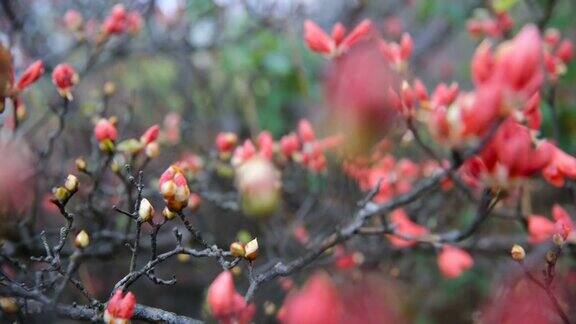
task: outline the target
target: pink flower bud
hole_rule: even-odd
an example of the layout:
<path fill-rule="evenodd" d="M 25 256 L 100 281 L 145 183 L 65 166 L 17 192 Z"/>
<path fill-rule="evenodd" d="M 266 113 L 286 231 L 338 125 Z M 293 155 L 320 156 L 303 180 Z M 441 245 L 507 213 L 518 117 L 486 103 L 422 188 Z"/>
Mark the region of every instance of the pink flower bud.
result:
<path fill-rule="evenodd" d="M 457 247 L 446 245 L 442 249 L 438 256 L 438 265 L 441 272 L 445 277 L 450 279 L 459 277 L 463 272 L 469 269 L 473 266 L 474 262 L 472 258 L 469 253 L 464 250 Z"/>
<path fill-rule="evenodd" d="M 406 61 L 411 57 L 413 49 L 413 42 L 411 36 L 407 33 L 403 33 L 400 42 L 400 54 L 402 61 Z"/>
<path fill-rule="evenodd" d="M 316 24 L 310 20 L 306 20 L 304 23 L 304 39 L 308 47 L 313 51 L 321 54 L 328 55 L 333 51 L 335 46 L 332 39 Z"/>
<path fill-rule="evenodd" d="M 532 215 L 527 218 L 528 225 L 529 241 L 534 244 L 540 243 L 545 241 L 549 239 L 556 231 L 554 223 L 546 217 L 538 215 Z"/>
<path fill-rule="evenodd" d="M 70 96 L 70 92 L 73 86 L 78 83 L 79 77 L 73 67 L 66 63 L 62 63 L 57 65 L 54 69 L 52 75 L 52 80 L 54 85 L 56 86 L 59 93 L 64 96 Z"/>
<path fill-rule="evenodd" d="M 558 47 L 556 52 L 556 56 L 565 64 L 566 64 L 570 61 L 571 61 L 574 55 L 573 44 L 570 40 L 563 40 Z"/>
<path fill-rule="evenodd" d="M 312 126 L 308 120 L 304 119 L 303 119 L 299 121 L 298 126 L 298 134 L 300 138 L 303 142 L 310 142 L 315 140 L 316 136 Z"/>
<path fill-rule="evenodd" d="M 67 10 L 63 18 L 64 23 L 67 29 L 71 30 L 72 31 L 77 31 L 81 29 L 83 22 L 83 17 L 81 13 L 76 10 L 70 9 L 68 10 Z"/>
<path fill-rule="evenodd" d="M 31 85 L 39 79 L 43 75 L 44 71 L 44 66 L 43 61 L 37 60 L 30 65 L 24 72 L 16 84 L 16 88 L 18 91 L 22 91 Z"/>
<path fill-rule="evenodd" d="M 346 34 L 346 28 L 339 22 L 333 26 L 331 34 L 332 39 L 334 42 L 336 46 L 340 45 L 344 38 Z"/>
<path fill-rule="evenodd" d="M 231 323 L 246 324 L 250 323 L 255 312 L 255 308 L 254 305 L 248 304 L 244 298 L 237 292 L 234 283 L 232 273 L 229 271 L 224 271 L 216 277 L 208 289 L 207 298 L 207 303 L 213 316 L 222 323 Z"/>
<path fill-rule="evenodd" d="M 256 156 L 244 162 L 236 170 L 236 184 L 242 200 L 242 209 L 246 215 L 256 217 L 266 217 L 273 213 L 278 207 L 281 201 L 281 181 L 280 174 L 270 161 L 260 156 Z"/>
<path fill-rule="evenodd" d="M 116 4 L 112 9 L 109 15 L 105 20 L 102 26 L 103 32 L 106 34 L 119 34 L 123 33 L 126 27 L 126 16 L 127 16 L 125 8 L 122 4 Z"/>
<path fill-rule="evenodd" d="M 141 136 L 140 141 L 146 145 L 151 143 L 152 142 L 156 141 L 159 135 L 160 129 L 159 125 L 155 124 L 146 130 L 144 134 Z"/>
<path fill-rule="evenodd" d="M 169 210 L 173 212 L 178 212 L 188 205 L 190 195 L 190 191 L 185 177 L 180 168 L 174 165 L 172 165 L 162 174 L 159 180 L 159 190 L 163 197 Z"/>
<path fill-rule="evenodd" d="M 109 119 L 101 118 L 96 124 L 94 131 L 95 136 L 98 142 L 101 142 L 105 140 L 115 141 L 117 138 L 117 131 L 115 126 Z"/>
<path fill-rule="evenodd" d="M 238 138 L 236 134 L 231 132 L 222 132 L 217 134 L 216 139 L 216 146 L 218 150 L 220 153 L 231 152 L 236 146 L 238 142 Z"/>
<path fill-rule="evenodd" d="M 293 133 L 291 133 L 291 134 L 283 136 L 280 140 L 280 150 L 283 155 L 288 158 L 291 158 L 293 154 L 297 152 L 300 148 L 300 143 L 299 139 L 297 135 Z"/>
<path fill-rule="evenodd" d="M 360 41 L 372 31 L 372 23 L 369 19 L 365 19 L 359 23 L 346 37 L 342 42 L 341 47 L 345 50 L 347 49 L 356 43 Z"/>
<path fill-rule="evenodd" d="M 410 240 L 406 240 L 400 236 L 414 237 L 415 239 L 420 237 L 429 233 L 429 229 L 425 227 L 416 223 L 412 222 L 406 213 L 403 209 L 395 209 L 390 215 L 390 223 L 394 228 L 395 233 L 397 233 L 401 236 L 395 235 L 389 235 L 387 236 L 391 244 L 396 247 L 400 248 L 404 248 L 412 246 L 418 242 Z"/>
<path fill-rule="evenodd" d="M 104 322 L 108 324 L 112 324 L 117 323 L 121 321 L 127 321 L 132 317 L 136 303 L 136 299 L 133 293 L 129 292 L 125 295 L 121 290 L 117 290 L 109 301 L 108 301 L 106 310 L 104 316 Z"/>

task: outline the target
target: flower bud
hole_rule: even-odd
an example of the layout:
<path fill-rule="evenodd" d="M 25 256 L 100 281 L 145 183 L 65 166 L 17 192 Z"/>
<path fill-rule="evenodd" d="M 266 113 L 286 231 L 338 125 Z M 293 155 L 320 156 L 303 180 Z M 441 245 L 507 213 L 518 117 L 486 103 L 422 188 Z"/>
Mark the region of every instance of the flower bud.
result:
<path fill-rule="evenodd" d="M 236 146 L 238 142 L 238 138 L 236 134 L 231 132 L 220 132 L 216 137 L 216 146 L 217 148 L 220 153 L 228 152 L 228 153 L 232 151 Z"/>
<path fill-rule="evenodd" d="M 116 174 L 119 174 L 121 169 L 120 162 L 113 160 L 110 166 L 112 172 Z"/>
<path fill-rule="evenodd" d="M 86 231 L 83 230 L 79 232 L 76 237 L 74 243 L 77 248 L 82 249 L 86 248 L 89 245 L 90 241 L 89 236 Z"/>
<path fill-rule="evenodd" d="M 14 314 L 18 312 L 19 311 L 19 307 L 17 302 L 15 298 L 9 297 L 1 297 L 0 300 L 0 308 L 4 314 Z"/>
<path fill-rule="evenodd" d="M 151 142 L 145 146 L 145 153 L 148 158 L 152 159 L 158 157 L 160 154 L 160 147 L 158 143 L 156 142 Z"/>
<path fill-rule="evenodd" d="M 249 261 L 253 261 L 257 258 L 258 254 L 258 250 L 259 248 L 257 239 L 256 238 L 248 242 L 244 247 L 245 253 L 244 257 Z"/>
<path fill-rule="evenodd" d="M 159 125 L 156 124 L 147 129 L 143 135 L 141 136 L 140 141 L 145 144 L 149 144 L 157 140 L 157 139 L 159 135 L 160 129 Z"/>
<path fill-rule="evenodd" d="M 142 223 L 147 222 L 151 220 L 154 214 L 154 209 L 152 205 L 147 198 L 143 198 L 140 203 L 140 204 L 138 212 L 138 221 Z"/>
<path fill-rule="evenodd" d="M 116 87 L 115 83 L 111 81 L 107 81 L 104 85 L 103 87 L 103 91 L 106 96 L 112 96 L 116 91 Z"/>
<path fill-rule="evenodd" d="M 58 64 L 54 69 L 52 75 L 52 80 L 58 91 L 61 95 L 71 100 L 71 88 L 79 82 L 79 77 L 73 67 L 68 64 L 62 63 L 64 64 Z"/>
<path fill-rule="evenodd" d="M 114 147 L 115 149 L 114 143 L 109 139 L 105 139 L 99 143 L 99 147 L 101 151 L 108 153 L 110 153 L 114 152 Z"/>
<path fill-rule="evenodd" d="M 86 172 L 87 168 L 87 163 L 85 159 L 83 158 L 79 158 L 75 160 L 76 169 L 80 172 Z"/>
<path fill-rule="evenodd" d="M 526 253 L 523 247 L 519 245 L 516 244 L 512 246 L 511 253 L 512 258 L 516 261 L 521 261 L 525 259 Z"/>
<path fill-rule="evenodd" d="M 116 141 L 117 137 L 117 131 L 113 118 L 107 119 L 103 118 L 98 120 L 95 126 L 94 130 L 94 134 L 98 142 L 102 142 L 108 140 L 112 142 Z"/>
<path fill-rule="evenodd" d="M 129 323 L 131 318 L 133 314 L 136 303 L 136 299 L 133 293 L 129 292 L 125 294 L 122 290 L 118 289 L 114 294 L 110 300 L 108 301 L 106 309 L 104 313 L 104 322 L 108 324 Z"/>
<path fill-rule="evenodd" d="M 233 242 L 230 246 L 230 250 L 231 254 L 235 257 L 244 257 L 245 255 L 245 250 L 242 244 L 238 242 Z"/>
<path fill-rule="evenodd" d="M 159 180 L 159 190 L 163 197 L 169 210 L 173 212 L 178 212 L 187 206 L 190 195 L 190 191 L 185 177 L 180 168 L 175 165 L 168 168 L 161 176 Z"/>
<path fill-rule="evenodd" d="M 61 203 L 65 201 L 70 197 L 70 193 L 66 188 L 62 187 L 57 187 L 53 189 L 53 194 L 55 199 Z"/>
<path fill-rule="evenodd" d="M 75 176 L 71 174 L 69 175 L 68 175 L 65 182 L 64 187 L 65 188 L 72 193 L 74 193 L 78 190 L 79 184 L 78 178 Z"/>
<path fill-rule="evenodd" d="M 169 220 L 173 219 L 176 215 L 177 214 L 171 211 L 170 211 L 168 207 L 165 207 L 162 212 L 163 217 L 168 220 Z"/>
<path fill-rule="evenodd" d="M 270 161 L 258 156 L 255 156 L 246 161 L 236 169 L 236 184 L 242 200 L 242 210 L 246 215 L 256 217 L 267 217 L 277 210 L 281 202 L 281 181 L 279 172 Z"/>

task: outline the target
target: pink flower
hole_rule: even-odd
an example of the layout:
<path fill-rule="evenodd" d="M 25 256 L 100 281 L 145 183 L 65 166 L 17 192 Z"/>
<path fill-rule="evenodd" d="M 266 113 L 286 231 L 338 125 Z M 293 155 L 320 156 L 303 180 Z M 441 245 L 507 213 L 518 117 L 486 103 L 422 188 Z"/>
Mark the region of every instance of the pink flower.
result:
<path fill-rule="evenodd" d="M 549 239 L 555 232 L 555 226 L 553 222 L 547 218 L 543 216 L 537 215 L 530 215 L 527 220 L 528 224 L 529 241 L 534 244 L 543 242 Z"/>
<path fill-rule="evenodd" d="M 283 155 L 287 158 L 291 158 L 295 152 L 296 153 L 300 148 L 300 141 L 298 137 L 295 133 L 291 133 L 282 137 L 280 140 L 280 150 Z"/>
<path fill-rule="evenodd" d="M 407 32 L 402 35 L 399 43 L 380 41 L 379 45 L 379 49 L 383 56 L 389 61 L 392 66 L 398 70 L 403 70 L 406 64 L 410 58 L 412 54 L 413 48 L 413 41 L 411 37 Z"/>
<path fill-rule="evenodd" d="M 159 135 L 160 129 L 159 125 L 155 124 L 147 129 L 143 135 L 141 136 L 140 141 L 146 145 L 156 141 Z"/>
<path fill-rule="evenodd" d="M 108 324 L 120 323 L 123 321 L 128 321 L 133 315 L 136 303 L 136 299 L 133 293 L 129 292 L 125 294 L 121 290 L 117 290 L 109 301 L 108 301 L 106 310 L 104 316 L 104 322 Z"/>
<path fill-rule="evenodd" d="M 303 142 L 310 142 L 316 139 L 316 137 L 315 133 L 311 124 L 308 120 L 304 119 L 301 119 L 298 124 L 298 135 L 302 141 Z"/>
<path fill-rule="evenodd" d="M 255 306 L 252 304 L 248 304 L 244 298 L 236 291 L 233 279 L 232 273 L 228 271 L 224 271 L 216 277 L 208 289 L 207 298 L 207 302 L 213 316 L 222 324 L 246 324 L 250 323 L 255 312 Z"/>
<path fill-rule="evenodd" d="M 43 61 L 37 60 L 30 65 L 24 72 L 17 82 L 16 85 L 16 91 L 22 91 L 31 85 L 39 79 L 43 75 L 44 71 L 44 66 Z"/>
<path fill-rule="evenodd" d="M 345 52 L 353 45 L 357 43 L 365 37 L 372 29 L 372 25 L 371 21 L 366 19 L 359 24 L 345 37 L 346 30 L 342 24 L 338 23 L 333 27 L 332 35 L 330 36 L 311 20 L 306 20 L 304 23 L 304 38 L 306 43 L 311 50 L 329 57 L 335 57 Z"/>
<path fill-rule="evenodd" d="M 70 92 L 73 86 L 78 83 L 79 77 L 73 67 L 66 63 L 62 63 L 57 65 L 54 69 L 52 75 L 52 79 L 53 83 L 57 88 L 58 92 L 63 96 L 70 97 Z"/>
<path fill-rule="evenodd" d="M 552 152 L 550 161 L 546 167 L 542 170 L 542 174 L 545 179 L 551 184 L 557 187 L 563 187 L 565 183 L 565 179 L 569 178 L 573 179 L 576 178 L 576 158 L 566 153 L 554 145 L 552 144 L 548 144 L 551 148 Z"/>
<path fill-rule="evenodd" d="M 420 237 L 429 233 L 429 229 L 411 221 L 406 213 L 403 209 L 395 209 L 390 215 L 390 224 L 398 235 L 389 235 L 387 236 L 389 240 L 392 245 L 399 248 L 403 248 L 410 247 L 416 244 L 418 242 L 411 240 L 407 240 L 401 237 L 402 236 L 412 237 L 416 239 Z"/>
<path fill-rule="evenodd" d="M 117 132 L 116 127 L 109 119 L 101 118 L 96 124 L 94 131 L 95 136 L 98 142 L 101 142 L 105 140 L 115 141 L 117 138 Z"/>
<path fill-rule="evenodd" d="M 474 261 L 470 254 L 464 250 L 454 246 L 445 245 L 442 249 L 438 256 L 438 266 L 441 272 L 445 277 L 450 279 L 459 277 L 463 272 L 469 269 L 474 265 Z"/>
<path fill-rule="evenodd" d="M 320 273 L 315 273 L 308 281 L 302 290 L 289 294 L 278 314 L 279 321 L 284 324 L 301 324 L 312 323 L 335 324 L 340 323 L 342 315 L 342 302 L 337 289 L 326 274 Z"/>
<path fill-rule="evenodd" d="M 190 191 L 186 179 L 181 169 L 175 165 L 172 165 L 163 173 L 159 179 L 159 190 L 164 199 L 169 210 L 173 212 L 179 212 L 189 204 Z"/>

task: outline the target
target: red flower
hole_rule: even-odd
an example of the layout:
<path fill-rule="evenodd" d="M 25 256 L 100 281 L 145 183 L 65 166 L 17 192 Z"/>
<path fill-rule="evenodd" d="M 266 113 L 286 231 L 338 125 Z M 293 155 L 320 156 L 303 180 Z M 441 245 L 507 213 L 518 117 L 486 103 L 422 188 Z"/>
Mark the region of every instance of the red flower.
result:
<path fill-rule="evenodd" d="M 180 212 L 189 203 L 190 191 L 185 177 L 182 171 L 179 167 L 172 165 L 163 173 L 159 179 L 159 190 L 164 199 L 169 210 L 173 212 Z"/>
<path fill-rule="evenodd" d="M 43 75 L 44 71 L 44 66 L 43 61 L 37 60 L 30 65 L 24 72 L 16 84 L 16 91 L 22 91 L 31 85 L 39 79 Z"/>
<path fill-rule="evenodd" d="M 474 262 L 472 258 L 469 253 L 464 250 L 457 247 L 446 245 L 442 249 L 438 256 L 438 265 L 441 272 L 445 277 L 450 279 L 459 277 L 463 272 L 469 269 L 473 266 Z"/>
<path fill-rule="evenodd" d="M 136 299 L 133 293 L 129 292 L 125 294 L 121 290 L 117 290 L 109 301 L 108 301 L 106 310 L 104 316 L 104 322 L 108 324 L 121 323 L 122 321 L 126 321 L 130 319 L 133 315 L 136 302 Z"/>
<path fill-rule="evenodd" d="M 391 244 L 396 247 L 400 248 L 404 248 L 412 246 L 416 244 L 417 242 L 413 240 L 406 240 L 400 236 L 405 236 L 415 238 L 415 239 L 429 233 L 429 229 L 411 221 L 406 213 L 403 209 L 395 209 L 390 215 L 390 224 L 398 235 L 389 235 L 387 236 Z"/>
<path fill-rule="evenodd" d="M 70 96 L 70 92 L 73 86 L 78 83 L 79 79 L 78 75 L 72 66 L 66 63 L 62 63 L 57 65 L 54 69 L 52 75 L 52 79 L 53 83 L 57 88 L 58 92 L 62 95 L 68 97 Z"/>
<path fill-rule="evenodd" d="M 371 31 L 372 27 L 371 21 L 366 19 L 359 24 L 345 37 L 346 31 L 343 25 L 338 23 L 333 27 L 331 36 L 330 36 L 311 20 L 306 20 L 304 23 L 304 38 L 309 48 L 313 51 L 324 55 L 328 57 L 336 57 L 349 49 L 353 45 L 357 43 Z"/>
<path fill-rule="evenodd" d="M 544 178 L 551 184 L 557 187 L 563 187 L 565 182 L 565 178 L 576 178 L 576 158 L 566 153 L 554 145 L 552 144 L 548 144 L 552 152 L 550 161 L 547 166 L 543 169 L 542 173 Z"/>
<path fill-rule="evenodd" d="M 317 273 L 310 278 L 302 290 L 289 294 L 278 314 L 279 321 L 284 324 L 303 324 L 312 323 L 335 324 L 340 323 L 342 315 L 342 304 L 341 299 L 336 288 L 327 275 L 322 273 Z"/>
<path fill-rule="evenodd" d="M 159 125 L 155 124 L 146 130 L 144 134 L 141 136 L 140 141 L 146 145 L 152 142 L 156 141 L 159 135 L 160 129 Z"/>
<path fill-rule="evenodd" d="M 255 312 L 255 306 L 252 304 L 248 304 L 244 298 L 236 291 L 233 279 L 232 273 L 226 270 L 217 276 L 208 289 L 207 298 L 207 302 L 213 316 L 218 319 L 221 324 L 246 324 L 250 323 Z"/>
<path fill-rule="evenodd" d="M 101 142 L 105 140 L 115 141 L 117 138 L 117 131 L 115 126 L 109 119 L 101 118 L 96 124 L 94 131 L 95 136 L 98 142 Z"/>

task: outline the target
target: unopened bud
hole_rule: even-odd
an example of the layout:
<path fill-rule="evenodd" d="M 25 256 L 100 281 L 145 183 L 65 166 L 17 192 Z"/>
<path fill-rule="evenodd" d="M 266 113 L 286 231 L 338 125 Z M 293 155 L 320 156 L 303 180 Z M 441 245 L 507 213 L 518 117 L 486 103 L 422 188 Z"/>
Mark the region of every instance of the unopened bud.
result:
<path fill-rule="evenodd" d="M 154 209 L 151 203 L 150 203 L 148 199 L 144 198 L 141 201 L 139 208 L 138 215 L 138 221 L 141 222 L 147 222 L 151 220 L 154 214 Z"/>
<path fill-rule="evenodd" d="M 191 256 L 189 254 L 181 253 L 177 255 L 177 258 L 179 262 L 184 263 L 188 262 L 191 258 Z"/>
<path fill-rule="evenodd" d="M 76 237 L 74 243 L 77 248 L 82 249 L 86 248 L 89 245 L 90 241 L 89 236 L 86 231 L 83 230 L 79 232 Z"/>
<path fill-rule="evenodd" d="M 7 314 L 14 314 L 18 312 L 19 310 L 18 304 L 15 298 L 9 297 L 1 297 L 0 300 L 0 307 L 2 311 L 3 312 Z"/>
<path fill-rule="evenodd" d="M 241 243 L 235 242 L 233 242 L 230 246 L 230 250 L 231 254 L 235 257 L 244 257 L 245 255 L 245 250 Z"/>
<path fill-rule="evenodd" d="M 66 189 L 72 193 L 74 193 L 78 190 L 79 182 L 76 176 L 70 174 L 70 175 L 67 176 L 64 186 Z"/>
<path fill-rule="evenodd" d="M 70 193 L 66 188 L 62 187 L 57 187 L 53 189 L 53 192 L 54 198 L 60 202 L 64 202 L 66 200 L 70 197 Z"/>
<path fill-rule="evenodd" d="M 119 174 L 121 169 L 120 163 L 116 162 L 118 161 L 113 161 L 110 166 L 112 172 L 116 174 Z"/>
<path fill-rule="evenodd" d="M 109 139 L 104 139 L 99 143 L 99 147 L 101 151 L 108 153 L 112 153 L 114 150 L 114 143 Z"/>
<path fill-rule="evenodd" d="M 86 172 L 87 168 L 87 164 L 86 160 L 82 158 L 79 158 L 75 160 L 75 164 L 78 171 L 81 172 Z"/>
<path fill-rule="evenodd" d="M 255 238 L 246 244 L 244 248 L 245 250 L 245 254 L 244 256 L 247 260 L 252 261 L 256 259 L 258 255 L 258 250 L 259 248 L 257 239 Z"/>
<path fill-rule="evenodd" d="M 116 91 L 116 86 L 114 82 L 109 81 L 105 83 L 103 87 L 103 91 L 106 96 L 112 96 Z"/>
<path fill-rule="evenodd" d="M 511 250 L 511 254 L 512 258 L 516 261 L 521 261 L 525 259 L 526 253 L 523 247 L 519 245 L 513 245 L 512 249 Z"/>
<path fill-rule="evenodd" d="M 168 220 L 169 220 L 173 219 L 176 215 L 176 213 L 171 211 L 170 211 L 168 207 L 165 207 L 162 212 L 163 217 Z"/>
<path fill-rule="evenodd" d="M 158 143 L 156 142 L 151 142 L 145 146 L 145 153 L 147 157 L 152 159 L 158 157 L 160 154 L 160 147 Z"/>

